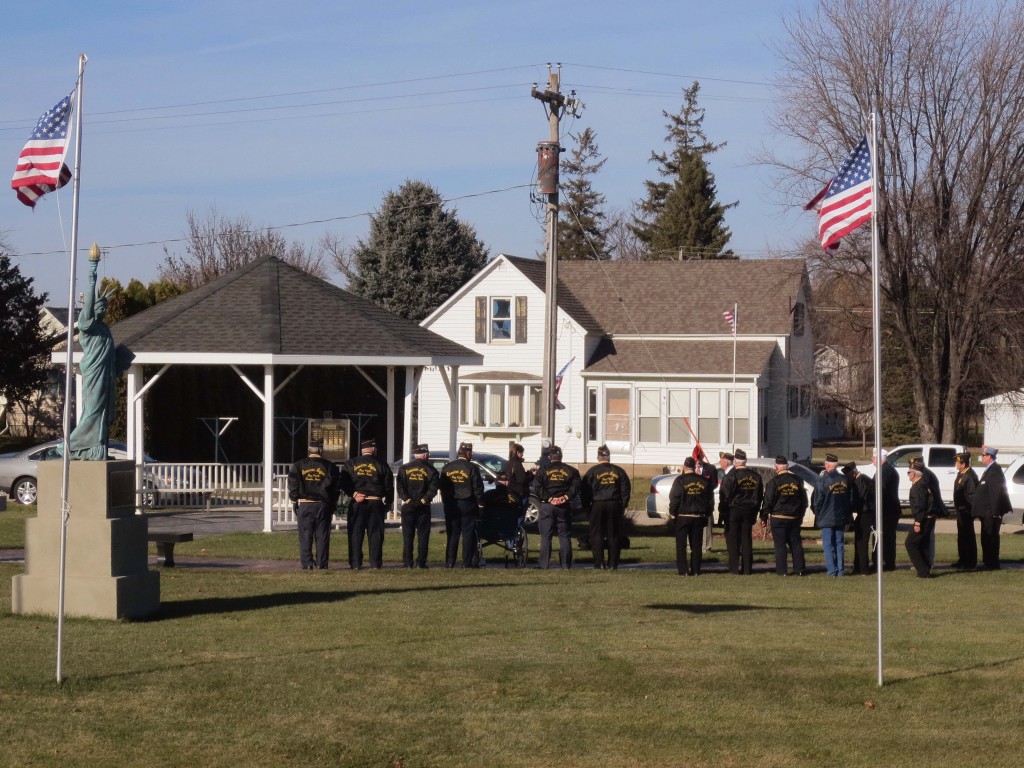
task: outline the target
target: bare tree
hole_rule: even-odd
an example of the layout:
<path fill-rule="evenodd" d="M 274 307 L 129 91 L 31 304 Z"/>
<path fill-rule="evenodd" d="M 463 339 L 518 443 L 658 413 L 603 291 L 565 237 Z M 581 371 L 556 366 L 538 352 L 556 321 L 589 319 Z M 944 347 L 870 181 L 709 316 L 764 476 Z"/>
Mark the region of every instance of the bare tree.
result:
<path fill-rule="evenodd" d="M 325 263 L 325 251 L 319 247 L 308 250 L 299 242 L 289 243 L 278 231 L 255 228 L 247 218 L 241 216 L 231 221 L 211 208 L 205 219 L 201 219 L 193 212 L 187 213 L 188 237 L 184 256 L 167 252 L 160 273 L 162 278 L 169 280 L 187 290 L 200 286 L 247 263 L 269 255 L 277 256 L 286 262 L 315 276 L 326 279 L 328 273 Z"/>
<path fill-rule="evenodd" d="M 774 122 L 780 131 L 798 140 L 804 151 L 800 162 L 774 161 L 783 171 L 784 189 L 808 200 L 865 132 L 867 114 L 877 111 L 880 260 L 885 322 L 902 344 L 914 393 L 913 404 L 922 439 L 933 441 L 961 438 L 980 395 L 1020 386 L 1020 286 L 1024 262 L 1024 5 L 1016 3 L 986 7 L 954 0 L 822 0 L 815 14 L 797 16 L 786 25 L 790 36 L 780 52 L 787 67 L 782 82 L 783 103 Z M 870 244 L 866 228 L 843 241 L 843 261 L 851 272 L 863 273 L 870 265 Z"/>
<path fill-rule="evenodd" d="M 638 214 L 638 209 L 635 204 L 630 210 L 616 209 L 609 212 L 606 219 L 606 240 L 609 253 L 613 259 L 632 261 L 642 261 L 646 259 L 650 249 L 635 233 L 632 226 L 634 219 Z"/>

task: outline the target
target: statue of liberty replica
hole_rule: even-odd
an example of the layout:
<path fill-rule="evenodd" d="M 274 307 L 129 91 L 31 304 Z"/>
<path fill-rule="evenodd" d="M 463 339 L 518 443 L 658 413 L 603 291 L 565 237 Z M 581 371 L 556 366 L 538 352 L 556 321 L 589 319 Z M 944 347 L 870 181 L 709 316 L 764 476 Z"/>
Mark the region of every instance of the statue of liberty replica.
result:
<path fill-rule="evenodd" d="M 106 461 L 110 427 L 115 405 L 116 380 L 119 375 L 128 369 L 135 355 L 123 345 L 115 345 L 109 326 L 104 322 L 109 294 L 105 292 L 97 295 L 97 275 L 100 258 L 100 248 L 94 243 L 89 253 L 89 273 L 84 305 L 78 320 L 79 340 L 83 353 L 79 366 L 83 384 L 79 393 L 82 404 L 81 415 L 69 437 L 70 458 L 78 460 Z"/>

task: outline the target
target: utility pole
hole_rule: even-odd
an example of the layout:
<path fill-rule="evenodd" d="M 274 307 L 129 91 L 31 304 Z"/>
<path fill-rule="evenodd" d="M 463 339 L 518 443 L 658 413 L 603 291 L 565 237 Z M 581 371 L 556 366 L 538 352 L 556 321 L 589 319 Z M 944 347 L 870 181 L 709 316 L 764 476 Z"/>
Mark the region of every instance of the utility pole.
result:
<path fill-rule="evenodd" d="M 549 121 L 549 140 L 538 144 L 538 179 L 539 191 L 547 196 L 546 210 L 547 244 L 545 324 L 542 391 L 544 407 L 541 424 L 543 435 L 554 441 L 557 338 L 557 258 L 557 229 L 559 209 L 560 120 L 566 111 L 575 116 L 582 110 L 582 104 L 575 96 L 575 90 L 567 97 L 560 93 L 560 77 L 561 65 L 557 64 L 554 71 L 548 63 L 548 85 L 546 90 L 540 92 L 534 82 L 530 95 L 542 102 Z"/>

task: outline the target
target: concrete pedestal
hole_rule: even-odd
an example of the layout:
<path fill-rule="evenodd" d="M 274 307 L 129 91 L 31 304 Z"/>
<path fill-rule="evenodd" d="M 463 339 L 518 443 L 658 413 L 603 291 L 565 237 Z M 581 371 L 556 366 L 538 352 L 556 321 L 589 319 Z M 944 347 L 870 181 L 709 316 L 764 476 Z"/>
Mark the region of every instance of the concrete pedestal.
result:
<path fill-rule="evenodd" d="M 148 569 L 148 519 L 135 515 L 135 469 L 132 461 L 72 461 L 70 465 L 69 494 L 71 513 L 68 527 L 64 610 L 66 616 L 112 619 L 129 619 L 147 616 L 159 609 L 159 573 Z M 53 460 L 39 463 L 38 517 L 26 521 L 25 573 L 14 577 L 12 587 L 12 611 L 17 614 L 57 615 L 60 550 L 62 461 Z"/>

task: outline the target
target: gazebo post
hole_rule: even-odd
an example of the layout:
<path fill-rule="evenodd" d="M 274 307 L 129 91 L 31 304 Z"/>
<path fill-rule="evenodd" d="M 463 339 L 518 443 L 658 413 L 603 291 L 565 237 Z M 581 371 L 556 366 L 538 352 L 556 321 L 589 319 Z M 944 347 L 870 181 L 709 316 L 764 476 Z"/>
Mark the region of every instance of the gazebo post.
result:
<path fill-rule="evenodd" d="M 405 366 L 405 390 L 403 420 L 403 436 L 401 460 L 404 462 L 410 460 L 412 453 L 412 426 L 413 397 L 415 390 L 415 373 L 416 369 L 412 366 Z"/>
<path fill-rule="evenodd" d="M 263 459 L 264 470 L 263 475 L 264 507 L 264 532 L 272 532 L 274 504 L 273 492 L 274 486 L 273 480 L 274 464 L 273 450 L 274 400 L 274 368 L 272 364 L 264 365 L 264 388 Z"/>
<path fill-rule="evenodd" d="M 390 365 L 386 367 L 386 388 L 387 394 L 386 399 L 387 443 L 386 460 L 389 465 L 393 464 L 395 460 L 395 367 Z"/>

